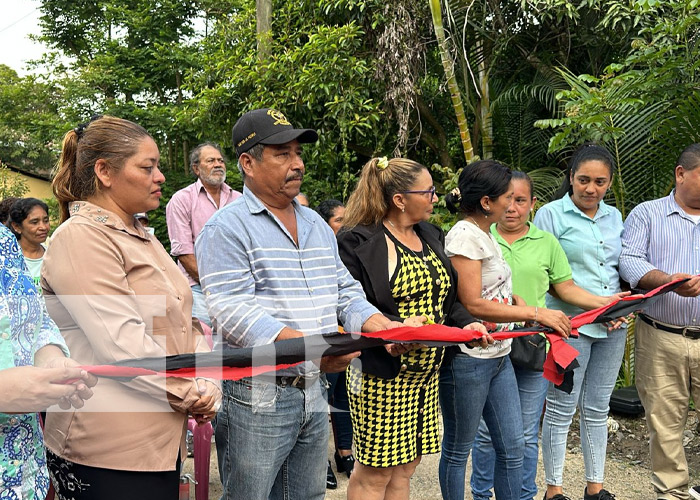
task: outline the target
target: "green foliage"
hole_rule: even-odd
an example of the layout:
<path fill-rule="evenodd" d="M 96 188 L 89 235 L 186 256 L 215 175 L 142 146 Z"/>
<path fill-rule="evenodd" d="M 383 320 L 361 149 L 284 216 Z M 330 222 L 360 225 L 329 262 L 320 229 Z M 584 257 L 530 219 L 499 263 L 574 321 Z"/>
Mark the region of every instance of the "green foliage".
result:
<path fill-rule="evenodd" d="M 178 114 L 178 124 L 201 131 L 204 136 L 216 133 L 220 141 L 231 151 L 230 130 L 239 116 L 249 110 L 261 107 L 274 107 L 284 112 L 294 125 L 315 128 L 320 136 L 319 144 L 306 146 L 307 179 L 304 188 L 313 199 L 328 197 L 346 198 L 361 160 L 358 151 L 370 155 L 383 149 L 388 127 L 382 121 L 384 112 L 378 99 L 373 78 L 373 61 L 362 45 L 366 35 L 357 19 L 331 25 L 326 23 L 326 12 L 336 18 L 345 2 L 321 2 L 319 6 L 306 2 L 280 2 L 275 5 L 269 59 L 260 61 L 256 52 L 255 11 L 251 1 L 215 20 L 212 28 L 212 35 L 202 42 L 201 69 L 189 75 L 187 90 L 197 97 L 188 101 L 182 113 Z M 350 1 L 351 18 L 360 3 Z"/>
<path fill-rule="evenodd" d="M 174 117 L 184 100 L 182 89 L 184 73 L 197 65 L 197 49 L 190 43 L 194 34 L 193 21 L 198 12 L 197 1 L 164 0 L 156 3 L 146 0 L 79 2 L 60 0 L 43 0 L 41 8 L 42 40 L 56 51 L 44 57 L 44 64 L 53 69 L 52 80 L 63 89 L 61 109 L 69 128 L 95 114 L 111 114 L 138 122 L 149 130 L 159 144 L 166 168 L 174 168 L 176 164 L 184 165 L 188 141 L 194 134 L 175 125 Z M 58 54 L 71 56 L 69 62 L 62 62 Z"/>
<path fill-rule="evenodd" d="M 0 162 L 0 200 L 9 197 L 22 197 L 29 189 L 26 182 L 23 177 L 14 172 L 11 171 L 4 163 Z"/>
<path fill-rule="evenodd" d="M 558 70 L 570 88 L 559 93 L 560 109 L 558 118 L 538 121 L 537 126 L 556 130 L 549 144 L 549 152 L 567 151 L 587 139 L 606 145 L 616 158 L 620 170 L 613 187 L 615 202 L 624 215 L 639 202 L 667 194 L 672 184 L 672 170 L 679 152 L 687 145 L 700 139 L 698 131 L 698 85 L 700 81 L 700 59 L 698 55 L 698 40 L 700 33 L 700 14 L 693 12 L 689 1 L 675 2 L 635 2 L 632 8 L 625 10 L 614 2 L 619 22 L 631 22 L 638 30 L 622 62 L 609 65 L 601 75 L 575 74 L 563 68 Z M 608 15 L 603 24 L 613 24 L 613 19 Z"/>
<path fill-rule="evenodd" d="M 58 101 L 60 97 L 60 91 L 54 84 L 45 82 L 38 76 L 19 77 L 15 71 L 4 65 L 0 65 L 0 159 L 6 163 L 30 172 L 41 173 L 49 172 L 56 160 L 57 138 L 60 128 L 60 121 L 58 109 Z"/>

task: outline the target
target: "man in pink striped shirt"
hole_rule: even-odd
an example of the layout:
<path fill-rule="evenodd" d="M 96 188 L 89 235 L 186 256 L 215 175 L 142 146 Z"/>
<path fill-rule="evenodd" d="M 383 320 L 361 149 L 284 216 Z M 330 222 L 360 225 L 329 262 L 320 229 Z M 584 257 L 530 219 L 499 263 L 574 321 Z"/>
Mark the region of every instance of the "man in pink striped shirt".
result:
<path fill-rule="evenodd" d="M 225 184 L 226 174 L 225 161 L 218 145 L 210 142 L 206 142 L 195 147 L 190 154 L 190 165 L 194 173 L 198 178 L 196 182 L 176 192 L 166 206 L 166 218 L 171 248 L 171 255 L 177 257 L 179 268 L 188 279 L 193 292 L 193 308 L 192 315 L 211 326 L 211 322 L 209 317 L 199 281 L 197 262 L 194 253 L 194 245 L 196 238 L 205 224 L 216 211 L 238 198 L 242 194 Z"/>

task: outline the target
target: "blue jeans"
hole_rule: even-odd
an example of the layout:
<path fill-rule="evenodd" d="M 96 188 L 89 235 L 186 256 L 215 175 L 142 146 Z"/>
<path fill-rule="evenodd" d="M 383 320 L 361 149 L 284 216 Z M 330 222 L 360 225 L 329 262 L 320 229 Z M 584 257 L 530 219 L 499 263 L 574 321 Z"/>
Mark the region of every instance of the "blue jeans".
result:
<path fill-rule="evenodd" d="M 465 493 L 465 480 L 466 466 L 482 415 L 491 434 L 496 452 L 494 493 L 499 500 L 518 500 L 521 491 L 524 444 L 520 403 L 514 371 L 508 356 L 492 359 L 473 358 L 465 354 L 458 354 L 449 365 L 443 366 L 440 377 L 440 400 L 443 417 L 444 431 L 439 469 L 439 476 L 442 495 L 445 500 L 463 500 Z"/>
<path fill-rule="evenodd" d="M 193 297 L 192 316 L 207 324 L 210 328 L 212 325 L 212 323 L 208 313 L 207 306 L 205 301 L 205 297 L 202 291 L 201 285 L 192 285 L 191 289 Z"/>
<path fill-rule="evenodd" d="M 523 481 L 520 500 L 533 500 L 537 494 L 536 478 L 538 459 L 538 442 L 539 426 L 549 381 L 544 378 L 542 373 L 513 366 L 519 392 L 522 416 L 525 449 L 523 463 Z M 496 454 L 492 444 L 488 430 L 483 419 L 480 424 L 472 454 L 472 469 L 471 486 L 474 500 L 489 499 L 494 482 L 494 469 Z"/>
<path fill-rule="evenodd" d="M 626 329 L 617 329 L 603 338 L 593 338 L 582 334 L 577 338 L 571 338 L 566 341 L 579 351 L 578 361 L 580 366 L 574 370 L 574 385 L 571 394 L 567 394 L 550 384 L 546 398 L 546 408 L 542 431 L 542 448 L 546 483 L 555 486 L 562 486 L 567 437 L 573 416 L 578 405 L 580 416 L 580 429 L 586 482 L 603 483 L 604 479 L 607 438 L 607 420 L 609 409 L 609 401 L 616 382 L 624 351 L 626 336 Z"/>
<path fill-rule="evenodd" d="M 331 407 L 331 421 L 334 437 L 335 446 L 336 450 L 351 450 L 353 434 L 346 383 L 346 371 L 336 373 L 330 373 L 326 374 L 326 378 L 329 384 L 328 397 L 328 402 Z"/>
<path fill-rule="evenodd" d="M 248 379 L 237 381 L 223 381 L 223 403 L 217 419 L 216 432 L 216 443 L 219 467 L 223 488 L 223 500 L 319 500 L 325 497 L 325 481 L 327 464 L 326 453 L 328 439 L 327 406 L 325 390 L 319 382 L 304 390 Z"/>

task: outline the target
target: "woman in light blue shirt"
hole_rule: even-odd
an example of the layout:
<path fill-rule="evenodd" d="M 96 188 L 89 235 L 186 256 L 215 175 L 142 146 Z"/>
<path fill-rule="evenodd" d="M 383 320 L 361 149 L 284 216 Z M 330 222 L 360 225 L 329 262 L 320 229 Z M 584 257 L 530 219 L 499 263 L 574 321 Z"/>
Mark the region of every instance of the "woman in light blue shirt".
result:
<path fill-rule="evenodd" d="M 542 432 L 542 447 L 547 487 L 545 500 L 570 500 L 563 492 L 562 481 L 568 431 L 577 406 L 580 411 L 581 442 L 583 451 L 587 487 L 584 491 L 584 500 L 610 500 L 614 498 L 603 486 L 607 438 L 607 421 L 609 400 L 616 381 L 625 345 L 626 332 L 624 328 L 609 330 L 603 325 L 587 325 L 579 329 L 579 337 L 566 340 L 581 353 L 577 358 L 580 365 L 574 372 L 574 387 L 569 395 L 550 384 Z M 562 245 L 570 264 L 574 281 L 587 291 L 600 296 L 612 295 L 621 291 L 618 266 L 621 249 L 622 217 L 617 209 L 604 203 L 603 199 L 610 187 L 615 167 L 614 159 L 606 149 L 594 144 L 584 144 L 573 155 L 569 164 L 569 173 L 560 191 L 560 198 L 544 206 L 537 212 L 534 222 L 537 227 L 554 234 Z M 547 296 L 547 307 L 561 310 L 570 316 L 583 311 L 552 296 Z"/>

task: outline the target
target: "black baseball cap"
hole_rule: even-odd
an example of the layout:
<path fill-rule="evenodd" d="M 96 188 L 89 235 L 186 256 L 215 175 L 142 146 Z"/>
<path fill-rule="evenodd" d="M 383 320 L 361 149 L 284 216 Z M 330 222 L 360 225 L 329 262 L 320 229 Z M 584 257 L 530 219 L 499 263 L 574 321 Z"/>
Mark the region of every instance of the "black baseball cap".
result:
<path fill-rule="evenodd" d="M 275 109 L 264 108 L 250 111 L 241 116 L 233 127 L 232 134 L 233 143 L 238 157 L 258 144 L 276 145 L 283 144 L 296 140 L 302 143 L 312 143 L 318 141 L 318 135 L 316 131 L 311 129 L 295 129 L 283 114 Z"/>

